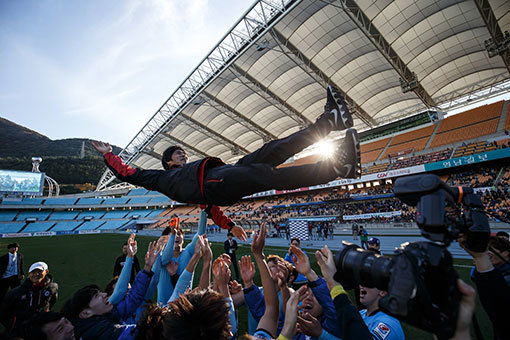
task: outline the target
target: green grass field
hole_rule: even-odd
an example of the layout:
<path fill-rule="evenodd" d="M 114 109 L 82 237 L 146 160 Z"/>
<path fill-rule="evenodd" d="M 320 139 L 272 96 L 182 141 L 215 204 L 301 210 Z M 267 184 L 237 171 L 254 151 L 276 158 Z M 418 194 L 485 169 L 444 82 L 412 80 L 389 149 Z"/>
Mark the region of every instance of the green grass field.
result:
<path fill-rule="evenodd" d="M 20 244 L 20 251 L 25 255 L 24 266 L 25 274 L 32 262 L 43 261 L 49 265 L 50 272 L 59 286 L 59 299 L 53 310 L 58 311 L 66 300 L 78 289 L 85 285 L 93 283 L 103 287 L 108 283 L 112 276 L 114 261 L 121 253 L 121 248 L 128 235 L 114 234 L 93 234 L 91 235 L 77 235 L 13 239 L 0 239 L 0 249 L 5 250 L 7 244 L 15 241 Z M 482 333 L 488 338 L 491 338 L 492 330 L 487 316 L 477 300 L 477 317 L 482 329 Z M 407 339 L 432 339 L 432 335 L 403 323 L 404 330 Z M 156 238 L 140 236 L 138 240 L 138 258 L 142 267 L 145 253 L 149 242 Z M 456 264 L 464 266 L 456 268 L 461 278 L 470 284 L 469 273 L 470 260 L 455 260 Z M 240 322 L 239 327 L 241 335 L 247 331 L 247 314 L 246 307 L 241 307 L 238 312 Z M 265 254 L 277 254 L 283 257 L 288 249 L 277 247 L 266 247 Z M 243 255 L 250 254 L 249 246 L 240 246 L 237 252 L 238 259 Z M 320 270 L 311 251 L 307 251 L 312 263 L 312 268 L 320 275 Z M 223 244 L 213 244 L 213 252 L 215 257 L 223 252 Z M 195 271 L 200 273 L 201 267 L 201 261 Z M 260 285 L 260 280 L 257 274 L 255 282 Z M 198 274 L 194 279 L 198 283 Z"/>

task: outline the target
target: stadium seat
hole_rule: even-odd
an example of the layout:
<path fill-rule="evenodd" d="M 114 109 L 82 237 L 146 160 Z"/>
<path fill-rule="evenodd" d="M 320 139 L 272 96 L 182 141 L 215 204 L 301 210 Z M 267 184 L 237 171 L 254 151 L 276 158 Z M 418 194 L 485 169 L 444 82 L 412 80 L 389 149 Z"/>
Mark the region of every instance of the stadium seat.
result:
<path fill-rule="evenodd" d="M 55 222 L 31 222 L 33 223 L 28 223 L 26 227 L 21 231 L 23 232 L 43 232 L 48 231 L 51 227 L 55 225 Z"/>
<path fill-rule="evenodd" d="M 17 233 L 22 229 L 25 224 L 24 222 L 13 222 L 11 223 L 0 223 L 0 233 Z"/>

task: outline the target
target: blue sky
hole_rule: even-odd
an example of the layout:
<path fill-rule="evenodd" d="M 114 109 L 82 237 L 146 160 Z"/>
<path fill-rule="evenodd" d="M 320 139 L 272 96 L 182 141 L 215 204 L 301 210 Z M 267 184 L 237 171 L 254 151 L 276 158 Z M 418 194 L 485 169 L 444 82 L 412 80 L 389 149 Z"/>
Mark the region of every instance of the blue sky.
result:
<path fill-rule="evenodd" d="M 124 147 L 208 52 L 252 4 L 251 0 L 183 0 L 61 1 L 47 0 L 27 1 L 5 0 L 0 2 L 0 116 L 39 132 L 53 139 L 83 137 L 103 140 Z"/>

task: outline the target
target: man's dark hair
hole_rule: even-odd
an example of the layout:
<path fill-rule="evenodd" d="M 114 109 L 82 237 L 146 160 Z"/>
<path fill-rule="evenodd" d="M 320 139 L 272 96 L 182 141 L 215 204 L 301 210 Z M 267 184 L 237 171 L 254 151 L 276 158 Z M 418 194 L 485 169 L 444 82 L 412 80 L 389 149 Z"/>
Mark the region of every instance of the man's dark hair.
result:
<path fill-rule="evenodd" d="M 61 313 L 69 319 L 74 318 L 79 318 L 79 314 L 85 309 L 89 307 L 90 302 L 94 296 L 96 294 L 101 291 L 97 285 L 89 285 L 82 288 L 75 292 L 71 298 L 67 300 L 62 308 Z"/>
<path fill-rule="evenodd" d="M 13 248 L 16 247 L 14 248 L 19 248 L 19 244 L 15 242 L 13 243 L 11 243 L 7 245 L 7 249 Z"/>
<path fill-rule="evenodd" d="M 501 252 L 506 251 L 510 252 L 510 241 L 504 238 L 495 236 L 491 236 L 489 239 L 489 247 L 495 248 L 496 249 Z"/>
<path fill-rule="evenodd" d="M 58 321 L 64 317 L 62 314 L 55 312 L 39 312 L 35 314 L 29 319 L 23 323 L 21 328 L 20 335 L 24 340 L 46 340 L 47 338 L 46 334 L 42 331 L 42 327 L 46 324 L 52 322 Z"/>
<path fill-rule="evenodd" d="M 296 278 L 298 274 L 296 269 L 295 268 L 292 264 L 281 257 L 281 256 L 273 254 L 269 254 L 267 258 L 267 262 L 273 262 L 276 264 L 280 263 L 284 265 L 287 269 L 288 270 L 287 283 L 289 283 L 291 279 L 291 276 L 294 276 L 294 280 Z"/>
<path fill-rule="evenodd" d="M 504 231 L 498 231 L 496 234 L 497 237 L 506 237 L 508 240 L 509 236 L 509 233 L 508 233 Z"/>
<path fill-rule="evenodd" d="M 162 232 L 161 236 L 169 235 L 171 233 L 171 229 L 170 227 L 166 227 Z"/>
<path fill-rule="evenodd" d="M 128 244 L 128 242 L 127 241 L 123 243 L 123 246 L 127 246 Z"/>
<path fill-rule="evenodd" d="M 169 170 L 170 168 L 167 162 L 171 161 L 173 153 L 177 150 L 181 150 L 184 151 L 181 147 L 177 146 L 170 146 L 163 152 L 161 160 L 163 168 L 166 170 Z"/>
<path fill-rule="evenodd" d="M 232 236 L 233 237 L 234 236 L 232 232 L 228 232 L 227 236 Z"/>
<path fill-rule="evenodd" d="M 298 237 L 294 237 L 292 238 L 291 239 L 291 244 L 293 241 L 297 241 L 300 246 L 300 239 Z"/>
<path fill-rule="evenodd" d="M 182 295 L 167 306 L 162 308 L 154 306 L 148 308 L 145 314 L 139 321 L 137 325 L 138 334 L 135 339 L 154 339 L 158 340 L 167 339 L 177 340 L 200 339 L 212 339 L 225 340 L 229 339 L 230 335 L 229 309 L 223 295 L 211 289 L 201 290 L 196 289 L 187 294 Z"/>

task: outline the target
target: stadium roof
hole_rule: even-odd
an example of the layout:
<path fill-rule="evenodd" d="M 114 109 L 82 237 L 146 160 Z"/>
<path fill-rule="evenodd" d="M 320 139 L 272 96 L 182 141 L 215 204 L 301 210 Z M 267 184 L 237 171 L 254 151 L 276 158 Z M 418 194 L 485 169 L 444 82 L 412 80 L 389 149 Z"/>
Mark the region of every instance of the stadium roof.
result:
<path fill-rule="evenodd" d="M 510 2 L 505 0 L 432 1 L 386 0 L 369 1 L 361 0 L 320 1 L 316 0 L 258 0 L 252 6 L 159 109 L 120 154 L 125 162 L 141 168 L 161 168 L 160 155 L 171 144 L 181 145 L 194 160 L 208 156 L 216 156 L 229 163 L 258 148 L 266 141 L 286 136 L 313 122 L 323 111 L 327 84 L 333 84 L 343 92 L 355 117 L 355 127 L 361 131 L 429 109 L 454 107 L 466 102 L 466 96 L 485 98 L 508 90 L 510 86 L 510 54 L 507 49 L 502 52 L 496 49 L 508 46 L 510 38 L 504 43 L 504 31 L 510 30 Z M 115 178 L 108 170 L 99 181 L 98 190 L 104 189 Z"/>

